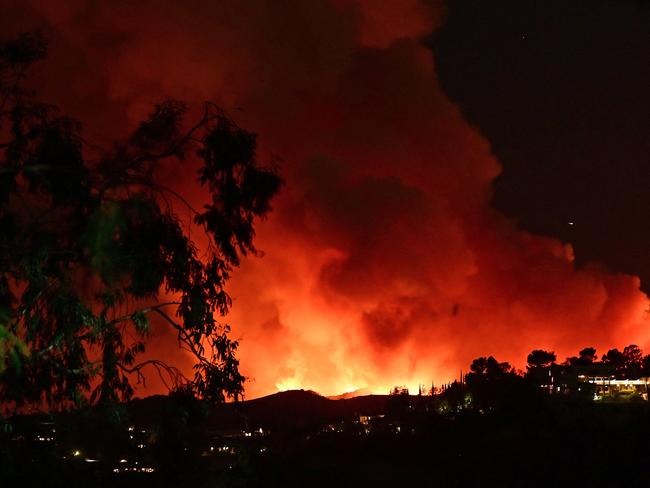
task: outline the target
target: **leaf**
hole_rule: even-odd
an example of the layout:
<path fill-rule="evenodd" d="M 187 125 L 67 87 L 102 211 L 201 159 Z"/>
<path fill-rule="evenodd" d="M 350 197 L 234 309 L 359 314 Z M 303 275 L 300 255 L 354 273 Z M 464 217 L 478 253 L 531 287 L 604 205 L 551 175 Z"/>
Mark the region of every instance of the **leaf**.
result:
<path fill-rule="evenodd" d="M 149 321 L 147 315 L 142 311 L 137 311 L 132 315 L 132 319 L 135 325 L 137 331 L 141 336 L 145 336 L 149 330 Z"/>

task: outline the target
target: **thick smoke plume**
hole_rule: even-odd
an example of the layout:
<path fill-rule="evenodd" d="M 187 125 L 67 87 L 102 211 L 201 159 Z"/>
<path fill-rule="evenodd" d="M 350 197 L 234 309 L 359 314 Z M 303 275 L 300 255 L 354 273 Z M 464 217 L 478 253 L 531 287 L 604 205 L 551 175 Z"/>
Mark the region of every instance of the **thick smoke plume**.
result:
<path fill-rule="evenodd" d="M 277 158 L 287 183 L 270 219 L 259 225 L 257 243 L 265 257 L 247 259 L 230 284 L 235 305 L 228 320 L 241 340 L 240 357 L 244 374 L 252 378 L 247 388 L 249 398 L 287 388 L 308 388 L 329 394 L 365 387 L 381 393 L 396 384 L 440 383 L 458 375 L 458 370 L 476 356 L 491 354 L 522 367 L 526 353 L 535 347 L 556 350 L 560 359 L 589 344 L 599 348 L 648 343 L 647 298 L 639 289 L 639 280 L 633 276 L 609 274 L 596 265 L 576 270 L 570 245 L 517 230 L 516 225 L 490 208 L 492 182 L 501 170 L 486 139 L 466 122 L 438 85 L 433 54 L 418 41 L 445 20 L 441 7 L 414 1 L 353 1 L 93 2 L 89 1 L 45 2 L 2 2 L 1 32 L 41 29 L 51 42 L 51 59 L 37 69 L 40 96 L 86 122 L 86 137 L 99 142 L 123 133 L 162 98 L 173 97 L 193 102 L 214 99 L 244 127 L 259 133 L 261 159 Z M 181 190 L 195 175 L 172 167 L 166 177 Z M 153 347 L 173 349 L 173 341 L 160 330 Z"/>

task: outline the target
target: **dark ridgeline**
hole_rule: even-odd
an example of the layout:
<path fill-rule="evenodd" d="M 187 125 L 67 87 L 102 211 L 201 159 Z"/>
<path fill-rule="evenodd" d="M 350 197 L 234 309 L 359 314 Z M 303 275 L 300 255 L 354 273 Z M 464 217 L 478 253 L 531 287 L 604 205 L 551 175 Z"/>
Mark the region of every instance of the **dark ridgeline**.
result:
<path fill-rule="evenodd" d="M 599 359 L 594 348 L 586 348 L 558 365 L 554 352 L 535 350 L 528 357 L 528 366 L 524 373 L 490 356 L 474 359 L 467 373 L 458 380 L 411 395 L 405 387 L 395 387 L 389 394 L 330 399 L 305 390 L 289 391 L 239 403 L 215 404 L 195 397 L 190 390 L 123 403 L 121 423 L 107 421 L 104 410 L 97 408 L 71 413 L 12 418 L 2 441 L 3 479 L 45 486 L 84 482 L 99 486 L 132 486 L 146 484 L 170 486 L 390 486 L 400 482 L 414 482 L 429 486 L 646 486 L 644 469 L 622 471 L 603 467 L 642 464 L 650 452 L 647 441 L 650 430 L 650 404 L 646 401 L 650 361 L 636 345 L 629 345 L 622 352 L 612 348 Z"/>

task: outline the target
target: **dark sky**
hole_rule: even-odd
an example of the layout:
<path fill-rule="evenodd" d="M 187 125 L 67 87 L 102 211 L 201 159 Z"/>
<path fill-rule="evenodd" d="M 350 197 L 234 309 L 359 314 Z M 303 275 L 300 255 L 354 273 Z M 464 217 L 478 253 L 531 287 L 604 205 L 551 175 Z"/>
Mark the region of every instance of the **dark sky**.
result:
<path fill-rule="evenodd" d="M 503 166 L 503 174 L 495 181 L 494 206 L 518 221 L 519 227 L 541 234 L 554 236 L 573 244 L 578 264 L 593 261 L 604 263 L 611 270 L 641 275 L 644 290 L 650 290 L 650 88 L 650 2 L 626 0 L 588 1 L 546 0 L 542 2 L 515 0 L 483 1 L 453 0 L 448 3 L 447 20 L 431 40 L 442 87 L 461 108 L 466 118 L 490 140 L 495 154 Z"/>

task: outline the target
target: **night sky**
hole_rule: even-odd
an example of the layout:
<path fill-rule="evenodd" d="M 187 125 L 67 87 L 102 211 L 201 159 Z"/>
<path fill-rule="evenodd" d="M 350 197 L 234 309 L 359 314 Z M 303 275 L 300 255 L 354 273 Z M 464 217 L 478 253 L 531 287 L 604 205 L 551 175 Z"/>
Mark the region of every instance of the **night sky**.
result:
<path fill-rule="evenodd" d="M 495 181 L 494 205 L 516 220 L 521 227 L 536 233 L 554 236 L 573 244 L 578 264 L 594 261 L 604 264 L 611 270 L 639 275 L 645 291 L 650 290 L 650 225 L 650 89 L 650 3 L 635 0 L 578 2 L 559 0 L 532 2 L 512 0 L 489 2 L 459 0 L 450 2 L 446 24 L 429 40 L 438 61 L 438 74 L 444 90 L 461 108 L 467 119 L 478 126 L 491 143 L 494 153 L 503 165 L 503 172 Z"/>
<path fill-rule="evenodd" d="M 257 245 L 264 256 L 247 259 L 231 280 L 233 337 L 241 340 L 240 357 L 249 397 L 300 386 L 331 395 L 361 387 L 384 393 L 393 385 L 447 381 L 477 356 L 492 354 L 521 368 L 532 348 L 555 350 L 560 361 L 588 345 L 600 351 L 629 344 L 650 345 L 649 303 L 638 276 L 650 289 L 648 155 L 648 77 L 650 6 L 639 1 L 450 1 L 446 7 L 440 2 L 352 0 L 133 2 L 18 2 L 1 0 L 0 31 L 10 34 L 39 28 L 50 41 L 50 57 L 36 68 L 31 82 L 44 99 L 83 121 L 87 140 L 103 144 L 126 135 L 148 113 L 152 104 L 168 97 L 183 99 L 196 111 L 206 99 L 217 103 L 242 126 L 259 134 L 260 160 L 276 161 L 286 182 L 269 219 L 258 224 Z M 153 352 L 190 364 L 177 349 L 172 334 L 160 326 L 152 339 Z M 182 194 L 196 176 L 187 166 L 169 166 L 158 176 Z M 186 199 L 198 207 L 205 195 L 191 193 Z"/>

